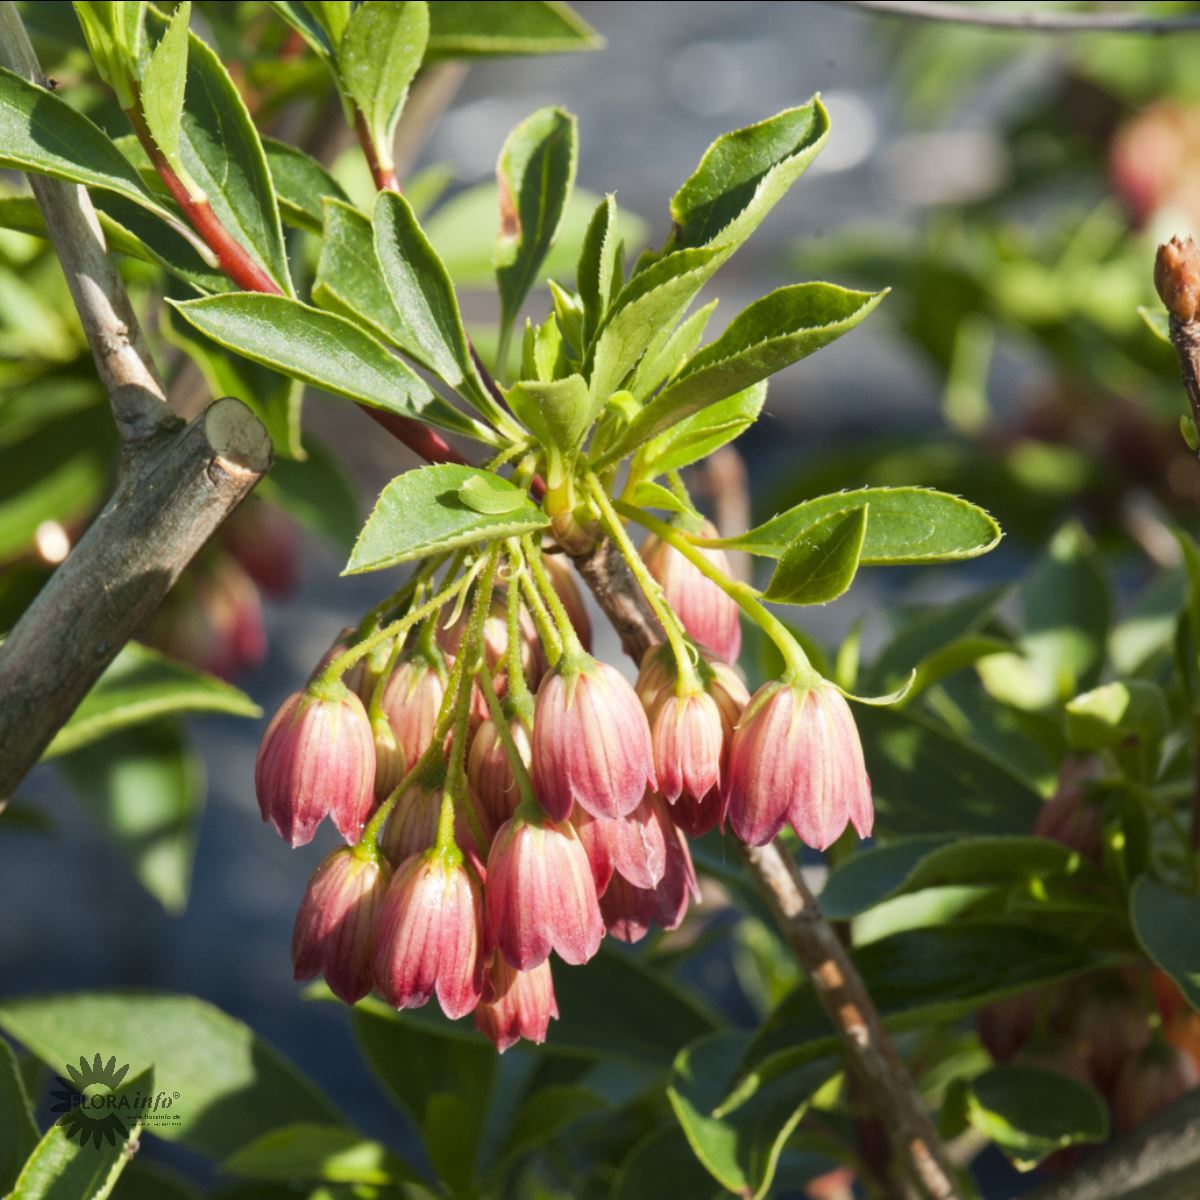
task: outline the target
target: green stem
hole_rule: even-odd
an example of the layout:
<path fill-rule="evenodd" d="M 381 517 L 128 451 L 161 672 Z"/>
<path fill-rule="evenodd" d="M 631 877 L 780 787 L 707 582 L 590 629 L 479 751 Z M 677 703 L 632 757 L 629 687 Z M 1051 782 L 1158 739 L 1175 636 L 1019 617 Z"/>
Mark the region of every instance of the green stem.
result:
<path fill-rule="evenodd" d="M 622 554 L 662 627 L 676 662 L 676 689 L 680 696 L 702 689 L 695 667 L 694 650 L 678 618 L 664 597 L 661 587 L 651 574 L 629 536 L 618 513 L 597 477 L 589 474 L 588 487 L 598 507 L 605 527 Z"/>
<path fill-rule="evenodd" d="M 520 574 L 520 585 L 531 612 L 550 666 L 554 667 L 562 656 L 563 652 L 562 643 L 549 612 L 538 591 L 533 579 L 531 571 L 523 569 Z"/>
<path fill-rule="evenodd" d="M 481 688 L 488 706 L 489 713 L 512 769 L 521 798 L 522 805 L 527 807 L 538 804 L 527 768 L 519 753 L 495 691 L 491 676 L 485 660 L 481 666 L 480 673 Z"/>
<path fill-rule="evenodd" d="M 803 683 L 820 677 L 801 648 L 785 625 L 761 603 L 757 592 L 748 584 L 730 578 L 711 562 L 704 553 L 679 531 L 636 506 L 618 500 L 615 508 L 676 549 L 706 577 L 722 589 L 770 638 L 779 650 L 785 662 L 785 681 Z"/>
<path fill-rule="evenodd" d="M 510 318 L 501 323 L 494 370 L 496 378 L 501 381 L 507 378 L 507 365 L 509 357 L 514 327 L 514 320 Z"/>
<path fill-rule="evenodd" d="M 521 659 L 521 648 L 519 566 L 513 569 L 506 599 L 507 603 L 506 617 L 507 628 L 506 665 L 508 680 L 507 694 L 514 711 L 524 719 L 532 714 L 532 699 Z"/>
<path fill-rule="evenodd" d="M 475 572 L 469 571 L 462 576 L 448 584 L 422 605 L 409 611 L 404 617 L 392 623 L 381 627 L 331 661 L 311 686 L 317 690 L 330 687 L 341 679 L 345 672 L 374 648 L 389 637 L 401 637 L 414 625 L 436 611 L 459 594 L 472 580 Z"/>
<path fill-rule="evenodd" d="M 540 548 L 535 545 L 531 536 L 527 535 L 521 539 L 524 555 L 537 589 L 549 610 L 561 641 L 562 657 L 574 661 L 582 661 L 588 657 L 576 633 L 564 606 L 542 562 Z"/>

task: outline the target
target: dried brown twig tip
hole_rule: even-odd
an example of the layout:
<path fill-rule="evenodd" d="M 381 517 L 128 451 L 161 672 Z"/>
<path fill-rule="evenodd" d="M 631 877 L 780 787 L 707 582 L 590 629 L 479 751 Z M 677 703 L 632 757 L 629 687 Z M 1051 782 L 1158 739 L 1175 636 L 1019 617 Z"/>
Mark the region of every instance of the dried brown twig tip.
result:
<path fill-rule="evenodd" d="M 1200 251 L 1191 237 L 1183 239 L 1174 236 L 1170 241 L 1159 246 L 1155 260 L 1154 281 L 1158 295 L 1172 317 L 1184 322 L 1194 321 L 1200 311 Z"/>

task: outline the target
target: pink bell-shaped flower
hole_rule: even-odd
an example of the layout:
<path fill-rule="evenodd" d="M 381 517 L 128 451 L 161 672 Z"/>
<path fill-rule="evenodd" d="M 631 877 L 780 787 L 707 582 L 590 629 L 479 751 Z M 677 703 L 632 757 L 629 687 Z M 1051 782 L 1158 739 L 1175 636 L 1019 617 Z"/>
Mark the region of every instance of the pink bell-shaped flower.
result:
<path fill-rule="evenodd" d="M 637 887 L 652 888 L 660 881 L 666 869 L 667 845 L 674 832 L 670 817 L 664 806 L 652 804 L 649 794 L 634 812 L 624 818 L 595 818 L 579 806 L 574 810 L 571 820 L 588 855 L 598 896 L 604 894 L 615 871 Z"/>
<path fill-rule="evenodd" d="M 399 1009 L 422 1007 L 435 992 L 444 1014 L 454 1020 L 473 1010 L 481 998 L 485 960 L 481 886 L 460 855 L 434 849 L 406 860 L 394 874 L 380 912 L 374 968 L 375 987 L 390 1005 Z"/>
<path fill-rule="evenodd" d="M 348 848 L 339 848 L 326 858 L 311 877 L 294 926 L 292 952 L 295 980 L 304 981 L 323 974 L 332 992 L 347 1003 L 354 1004 L 371 990 L 372 966 L 378 917 L 391 876 L 390 868 L 379 856 L 365 855 Z"/>
<path fill-rule="evenodd" d="M 578 966 L 595 955 L 604 933 L 591 866 L 575 829 L 568 823 L 528 821 L 518 813 L 501 827 L 492 844 L 487 863 L 486 911 L 489 936 L 511 966 L 526 972 L 543 963 L 553 949 L 565 962 Z"/>
<path fill-rule="evenodd" d="M 467 762 L 467 775 L 494 829 L 500 827 L 513 813 L 521 799 L 513 768 L 495 725 L 490 718 L 482 723 L 472 737 Z M 509 731 L 520 757 L 528 770 L 532 755 L 529 735 L 523 723 L 514 717 L 509 723 Z"/>
<path fill-rule="evenodd" d="M 310 842 L 320 821 L 328 814 L 348 844 L 357 841 L 374 807 L 375 754 L 370 724 L 361 700 L 340 683 L 320 689 L 294 693 L 285 700 L 269 724 L 259 748 L 255 773 L 256 792 L 263 820 L 271 822 L 284 840 L 294 847 Z"/>
<path fill-rule="evenodd" d="M 421 757 L 433 739 L 439 713 L 445 694 L 445 683 L 437 670 L 423 658 L 415 657 L 398 663 L 385 685 L 380 704 L 391 723 L 398 745 L 410 767 Z"/>
<path fill-rule="evenodd" d="M 758 690 L 743 714 L 733 737 L 726 787 L 728 821 L 739 838 L 751 846 L 767 844 L 787 822 L 805 843 L 822 851 L 835 841 L 850 822 L 861 837 L 869 837 L 874 819 L 871 793 L 858 732 L 847 702 L 835 686 L 818 679 L 811 683 L 769 682 Z"/>
<path fill-rule="evenodd" d="M 562 660 L 543 680 L 537 693 L 532 741 L 532 776 L 539 801 L 555 821 L 566 820 L 576 802 L 596 817 L 620 817 L 632 812 L 655 782 L 650 732 L 644 711 L 633 688 L 614 667 L 589 657 L 581 663 Z"/>
<path fill-rule="evenodd" d="M 549 960 L 527 971 L 519 971 L 510 966 L 502 954 L 495 953 L 484 986 L 483 998 L 475 1010 L 475 1023 L 478 1030 L 491 1040 L 501 1054 L 521 1039 L 537 1044 L 545 1042 L 550 1020 L 559 1017 Z"/>

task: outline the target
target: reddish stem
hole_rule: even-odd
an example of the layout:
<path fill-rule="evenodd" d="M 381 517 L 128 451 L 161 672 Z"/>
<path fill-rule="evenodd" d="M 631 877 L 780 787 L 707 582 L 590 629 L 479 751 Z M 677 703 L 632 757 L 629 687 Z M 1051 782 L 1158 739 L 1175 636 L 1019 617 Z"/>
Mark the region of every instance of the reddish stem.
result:
<path fill-rule="evenodd" d="M 401 192 L 401 187 L 393 166 L 390 162 L 386 165 L 381 162 L 379 148 L 372 137 L 362 113 L 355 109 L 354 127 L 376 187 L 380 191 L 386 190 Z"/>
<path fill-rule="evenodd" d="M 468 459 L 447 442 L 440 434 L 415 420 L 384 410 L 360 406 L 382 427 L 422 458 L 431 463 L 451 463 L 471 465 Z"/>

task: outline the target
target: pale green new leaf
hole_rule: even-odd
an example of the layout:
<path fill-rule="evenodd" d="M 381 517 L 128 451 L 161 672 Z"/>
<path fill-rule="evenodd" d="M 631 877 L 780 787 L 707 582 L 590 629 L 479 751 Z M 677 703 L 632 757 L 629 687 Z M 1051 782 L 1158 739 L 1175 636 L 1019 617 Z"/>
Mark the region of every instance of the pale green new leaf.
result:
<path fill-rule="evenodd" d="M 352 574 L 375 570 L 478 542 L 533 532 L 548 526 L 547 516 L 514 485 L 487 472 L 464 466 L 445 464 L 411 470 L 393 479 L 383 490 L 359 537 L 343 574 Z M 494 498 L 502 497 L 505 489 L 515 494 L 511 504 L 504 504 L 502 512 L 481 512 L 470 493 L 465 501 L 462 488 L 481 476 L 486 476 L 488 492 Z"/>
<path fill-rule="evenodd" d="M 287 297 L 242 292 L 173 304 L 179 313 L 215 342 L 279 372 L 365 405 L 396 413 L 453 432 L 492 442 L 495 436 L 435 394 L 427 384 L 387 348 L 357 326 L 342 317 L 310 307 Z"/>
<path fill-rule="evenodd" d="M 430 6 L 428 59 L 540 54 L 589 50 L 603 46 L 603 39 L 565 3 L 554 0 L 438 0 Z"/>
<path fill-rule="evenodd" d="M 644 402 L 662 384 L 680 370 L 696 351 L 702 340 L 709 320 L 719 301 L 714 299 L 674 327 L 666 326 L 655 335 L 629 381 L 628 389 L 639 403 Z"/>
<path fill-rule="evenodd" d="M 984 510 L 956 496 L 924 488 L 904 487 L 896 488 L 866 488 L 832 494 L 805 501 L 744 534 L 710 543 L 778 559 L 796 537 L 829 515 L 870 503 L 871 517 L 861 559 L 863 565 L 872 565 L 950 561 L 975 557 L 994 548 L 1002 536 L 998 523 Z"/>
<path fill-rule="evenodd" d="M 859 566 L 868 525 L 868 505 L 864 504 L 848 511 L 832 513 L 810 527 L 790 542 L 784 550 L 764 596 L 769 601 L 801 605 L 823 604 L 844 593 L 851 584 Z"/>
<path fill-rule="evenodd" d="M 410 1168 L 378 1142 L 367 1140 L 350 1128 L 309 1123 L 297 1123 L 267 1132 L 237 1151 L 222 1163 L 221 1171 L 251 1179 L 289 1181 L 300 1179 L 336 1183 L 372 1185 L 380 1187 L 395 1186 L 417 1178 Z"/>
<path fill-rule="evenodd" d="M 38 87 L 6 69 L 0 67 L 0 166 L 42 174 L 120 194 L 180 229 L 183 224 L 169 206 L 149 191 L 135 168 L 106 134 L 55 94 Z"/>
<path fill-rule="evenodd" d="M 127 644 L 98 680 L 48 746 L 42 758 L 56 757 L 76 750 L 127 727 L 173 714 L 204 712 L 250 717 L 261 716 L 261 711 L 247 695 L 234 686 L 133 642 Z"/>
<path fill-rule="evenodd" d="M 765 380 L 706 407 L 694 414 L 681 420 L 642 447 L 638 460 L 640 465 L 655 474 L 679 469 L 706 457 L 721 446 L 737 438 L 758 418 L 766 398 L 767 384 Z"/>
<path fill-rule="evenodd" d="M 538 276 L 539 271 L 556 237 L 574 182 L 577 152 L 577 130 L 575 117 L 558 107 L 546 107 L 530 115 L 511 132 L 501 151 L 497 165 L 500 219 L 494 257 L 502 328 L 511 325 Z"/>
<path fill-rule="evenodd" d="M 757 124 L 724 134 L 708 148 L 696 170 L 673 197 L 670 208 L 675 227 L 667 246 L 669 250 L 718 244 L 724 247 L 726 257 L 744 242 L 793 183 L 805 171 L 823 145 L 829 130 L 828 113 L 816 97 L 806 104 L 782 112 Z"/>
<path fill-rule="evenodd" d="M 823 283 L 810 283 L 781 288 L 747 307 L 717 340 L 696 354 L 630 425 L 607 456 L 611 459 L 619 457 L 686 417 L 781 370 L 837 339 L 855 326 L 876 306 L 884 293 L 858 292 Z"/>
<path fill-rule="evenodd" d="M 151 55 L 142 78 L 140 96 L 143 114 L 156 144 L 168 162 L 178 172 L 182 168 L 181 153 L 181 124 L 187 69 L 191 0 L 185 0 L 176 10 L 166 30 Z"/>
<path fill-rule="evenodd" d="M 389 165 L 394 130 L 412 81 L 422 62 L 429 32 L 428 6 L 420 0 L 367 0 L 355 8 L 337 44 L 337 68 L 343 87 L 361 114 L 378 152 Z"/>
<path fill-rule="evenodd" d="M 582 343 L 586 346 L 601 323 L 623 283 L 623 254 L 615 195 L 609 193 L 597 207 L 590 222 L 582 244 L 576 273 L 577 287 L 583 309 Z"/>
<path fill-rule="evenodd" d="M 376 202 L 373 218 L 375 252 L 384 280 L 407 335 L 404 343 L 396 343 L 453 388 L 463 388 L 477 404 L 491 402 L 473 360 L 451 280 L 404 197 L 394 192 L 383 192 Z"/>
<path fill-rule="evenodd" d="M 123 109 L 129 109 L 133 104 L 132 82 L 138 76 L 145 53 L 144 15 L 146 4 L 140 0 L 125 2 L 110 0 L 74 0 L 73 7 L 94 63 L 101 78 L 113 88 Z"/>
<path fill-rule="evenodd" d="M 560 456 L 569 463 L 578 452 L 585 436 L 598 414 L 598 406 L 591 400 L 586 382 L 581 375 L 573 374 L 563 379 L 546 381 L 528 380 L 515 383 L 505 396 L 513 412 L 547 450 Z"/>

